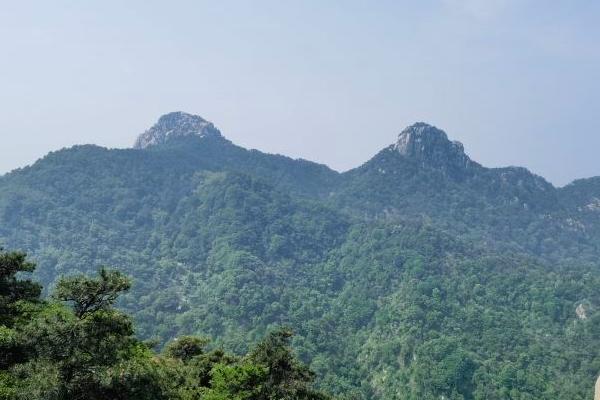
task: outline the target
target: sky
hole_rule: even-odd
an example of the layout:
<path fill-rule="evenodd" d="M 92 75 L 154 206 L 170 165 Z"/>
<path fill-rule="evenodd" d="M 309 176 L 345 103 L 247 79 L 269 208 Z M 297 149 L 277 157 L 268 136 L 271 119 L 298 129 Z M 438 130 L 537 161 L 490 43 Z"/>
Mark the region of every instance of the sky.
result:
<path fill-rule="evenodd" d="M 30 164 L 52 150 L 87 143 L 119 148 L 128 147 L 165 112 L 182 110 L 212 121 L 228 139 L 245 147 L 321 162 L 339 171 L 357 167 L 393 141 L 404 127 L 421 120 L 445 130 L 451 139 L 462 141 L 469 156 L 487 167 L 522 165 L 561 187 L 574 179 L 600 175 L 600 3 L 596 0 L 509 0 L 331 1 L 327 0 L 227 1 L 23 1 L 1 2 L 0 21 L 0 174 Z"/>

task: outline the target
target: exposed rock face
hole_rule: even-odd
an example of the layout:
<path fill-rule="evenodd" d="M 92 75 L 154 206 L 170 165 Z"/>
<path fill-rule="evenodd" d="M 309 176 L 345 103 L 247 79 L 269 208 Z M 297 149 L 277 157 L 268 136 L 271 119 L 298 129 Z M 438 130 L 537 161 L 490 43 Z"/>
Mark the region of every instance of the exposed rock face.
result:
<path fill-rule="evenodd" d="M 587 314 L 585 306 L 583 304 L 579 304 L 576 309 L 576 313 L 577 317 L 581 320 L 586 320 L 587 318 Z"/>
<path fill-rule="evenodd" d="M 596 382 L 595 389 L 595 395 L 594 399 L 596 400 L 600 400 L 600 378 L 599 376 Z"/>
<path fill-rule="evenodd" d="M 203 137 L 222 137 L 220 132 L 212 123 L 205 120 L 199 116 L 189 114 L 182 112 L 174 112 L 161 116 L 156 124 L 138 137 L 134 145 L 135 149 L 143 149 L 153 145 L 162 144 L 173 138 L 193 135 L 197 135 Z"/>
<path fill-rule="evenodd" d="M 395 149 L 401 154 L 406 157 L 419 160 L 426 164 L 439 167 L 445 166 L 449 166 L 461 168 L 466 168 L 476 164 L 465 154 L 463 145 L 457 141 L 450 141 L 445 132 L 433 126 L 421 122 L 413 125 L 407 128 L 399 134 L 398 139 L 395 145 Z"/>
<path fill-rule="evenodd" d="M 600 198 L 593 198 L 590 203 L 585 206 L 585 207 L 588 211 L 592 211 L 599 212 L 600 210 Z"/>

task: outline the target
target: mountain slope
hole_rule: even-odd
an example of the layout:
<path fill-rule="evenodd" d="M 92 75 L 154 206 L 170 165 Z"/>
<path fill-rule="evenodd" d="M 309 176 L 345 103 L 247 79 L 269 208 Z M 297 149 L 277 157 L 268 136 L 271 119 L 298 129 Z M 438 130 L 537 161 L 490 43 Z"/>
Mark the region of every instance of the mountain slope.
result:
<path fill-rule="evenodd" d="M 488 169 L 469 159 L 460 143 L 451 142 L 443 131 L 420 122 L 403 131 L 396 142 L 359 168 L 340 174 L 322 165 L 242 148 L 225 139 L 215 126 L 204 119 L 184 113 L 170 113 L 138 138 L 135 149 L 109 150 L 94 146 L 78 146 L 52 153 L 31 166 L 0 177 L 0 244 L 29 251 L 39 264 L 37 278 L 50 285 L 59 275 L 91 271 L 104 264 L 119 267 L 134 278 L 134 287 L 119 305 L 135 315 L 141 337 L 158 339 L 162 343 L 177 335 L 199 333 L 221 338 L 219 344 L 241 353 L 274 325 L 290 325 L 298 333 L 295 340 L 301 356 L 321 377 L 320 385 L 338 393 L 374 399 L 477 399 L 532 398 L 589 399 L 594 376 L 600 369 L 600 326 L 599 209 L 595 206 L 600 195 L 598 179 L 583 180 L 559 189 L 522 168 Z"/>
<path fill-rule="evenodd" d="M 362 166 L 343 174 L 343 183 L 333 197 L 334 203 L 353 214 L 388 220 L 411 218 L 432 219 L 438 224 L 463 236 L 467 239 L 481 241 L 498 250 L 509 250 L 538 256 L 554 261 L 567 257 L 590 260 L 596 259 L 598 252 L 598 231 L 586 224 L 587 216 L 581 213 L 581 206 L 567 196 L 574 188 L 557 189 L 545 180 L 523 168 L 514 167 L 498 168 L 486 168 L 471 160 L 465 153 L 461 144 L 449 141 L 445 133 L 437 128 L 419 122 L 400 133 L 397 143 L 383 150 Z M 587 206 L 596 197 L 589 195 Z M 593 226 L 599 226 L 596 219 Z"/>

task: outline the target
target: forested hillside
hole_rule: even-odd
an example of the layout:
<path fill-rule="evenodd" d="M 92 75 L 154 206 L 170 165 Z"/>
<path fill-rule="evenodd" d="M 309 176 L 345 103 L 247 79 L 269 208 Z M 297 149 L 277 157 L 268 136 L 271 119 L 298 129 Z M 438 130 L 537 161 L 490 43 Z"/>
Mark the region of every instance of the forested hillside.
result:
<path fill-rule="evenodd" d="M 590 399 L 600 364 L 600 190 L 598 179 L 581 180 L 559 189 L 523 168 L 488 169 L 469 159 L 460 143 L 450 141 L 441 130 L 419 122 L 403 131 L 396 142 L 359 167 L 342 174 L 315 163 L 243 149 L 226 140 L 214 126 L 201 118 L 182 113 L 166 114 L 138 139 L 135 149 L 110 150 L 95 146 L 78 146 L 51 153 L 33 165 L 0 177 L 0 245 L 26 251 L 39 265 L 34 277 L 52 290 L 60 276 L 94 272 L 102 265 L 118 268 L 133 278 L 131 290 L 119 298 L 118 307 L 134 316 L 139 338 L 156 340 L 160 346 L 183 335 L 204 335 L 214 338 L 214 344 L 241 355 L 278 326 L 290 326 L 296 333 L 292 341 L 301 360 L 317 373 L 317 386 L 335 394 L 364 399 L 569 399 Z"/>
<path fill-rule="evenodd" d="M 60 279 L 51 298 L 45 301 L 40 298 L 40 286 L 22 277 L 36 267 L 21 253 L 0 251 L 0 399 L 45 400 L 192 400 L 196 399 L 219 400 L 271 400 L 288 398 L 311 400 L 326 400 L 331 397 L 312 388 L 314 373 L 298 361 L 289 345 L 292 332 L 285 328 L 272 331 L 244 356 L 229 355 L 219 348 L 209 348 L 209 338 L 189 336 L 176 338 L 165 347 L 163 353 L 159 355 L 152 350 L 152 343 L 143 342 L 134 337 L 134 329 L 130 318 L 112 306 L 119 296 L 130 288 L 130 281 L 118 271 L 101 269 L 96 278 L 80 275 Z"/>

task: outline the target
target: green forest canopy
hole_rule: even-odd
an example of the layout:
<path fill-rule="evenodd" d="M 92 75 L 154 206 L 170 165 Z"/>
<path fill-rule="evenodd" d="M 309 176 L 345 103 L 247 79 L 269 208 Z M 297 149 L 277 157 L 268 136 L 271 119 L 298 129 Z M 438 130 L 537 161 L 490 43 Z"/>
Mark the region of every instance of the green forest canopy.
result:
<path fill-rule="evenodd" d="M 52 153 L 32 166 L 0 177 L 0 240 L 6 247 L 26 250 L 39 265 L 33 276 L 45 286 L 43 296 L 60 292 L 63 277 L 94 272 L 102 265 L 115 266 L 131 277 L 131 289 L 119 297 L 115 306 L 133 316 L 139 339 L 155 341 L 161 349 L 176 338 L 199 335 L 213 337 L 213 346 L 243 357 L 279 326 L 290 326 L 296 334 L 291 340 L 300 360 L 316 373 L 315 387 L 337 395 L 374 399 L 589 399 L 600 367 L 600 263 L 600 186 L 598 178 L 579 181 L 558 189 L 523 168 L 486 169 L 458 153 L 447 153 L 448 143 L 423 154 L 401 154 L 395 145 L 384 149 L 361 167 L 341 174 L 311 162 L 245 150 L 220 137 L 191 136 L 142 150 L 109 150 L 94 146 L 80 146 Z"/>
<path fill-rule="evenodd" d="M 59 280 L 51 299 L 40 300 L 40 287 L 29 280 L 17 278 L 21 273 L 33 271 L 34 266 L 22 253 L 0 251 L 0 399 L 89 400 L 181 399 L 228 400 L 308 399 L 327 400 L 328 396 L 311 388 L 315 375 L 296 358 L 289 345 L 291 331 L 285 328 L 275 329 L 243 356 L 228 354 L 219 348 L 208 349 L 209 339 L 189 336 L 177 338 L 168 344 L 162 354 L 153 353 L 150 345 L 135 338 L 132 320 L 112 306 L 119 295 L 129 289 L 130 283 L 127 277 L 114 270 L 101 269 L 96 277 L 74 276 Z"/>

